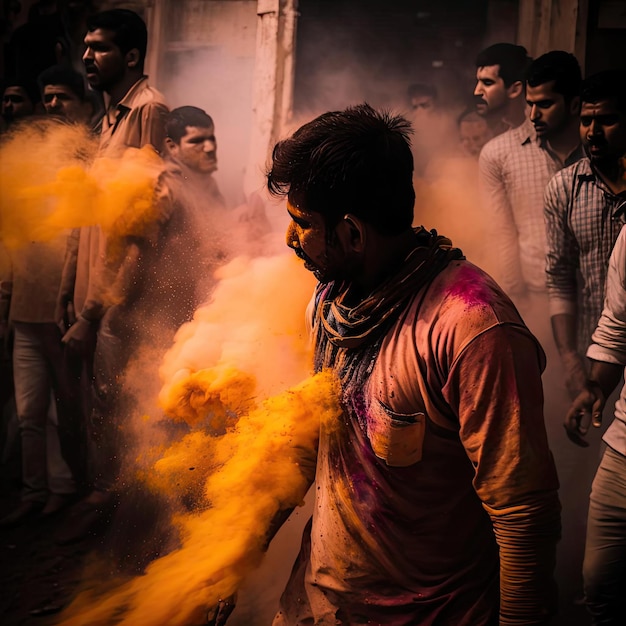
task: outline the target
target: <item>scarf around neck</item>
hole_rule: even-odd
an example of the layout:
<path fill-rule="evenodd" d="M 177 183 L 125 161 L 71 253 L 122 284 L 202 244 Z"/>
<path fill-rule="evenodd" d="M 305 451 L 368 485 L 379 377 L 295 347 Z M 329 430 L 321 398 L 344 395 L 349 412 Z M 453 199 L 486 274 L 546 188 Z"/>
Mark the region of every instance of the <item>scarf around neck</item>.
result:
<path fill-rule="evenodd" d="M 415 244 L 395 273 L 388 277 L 364 299 L 354 306 L 346 305 L 350 295 L 350 282 L 319 284 L 316 295 L 316 312 L 314 325 L 315 345 L 315 371 L 332 367 L 345 385 L 358 374 L 358 378 L 367 377 L 373 366 L 382 338 L 411 298 L 434 279 L 451 261 L 465 258 L 460 249 L 452 247 L 450 239 L 422 227 L 414 228 Z"/>

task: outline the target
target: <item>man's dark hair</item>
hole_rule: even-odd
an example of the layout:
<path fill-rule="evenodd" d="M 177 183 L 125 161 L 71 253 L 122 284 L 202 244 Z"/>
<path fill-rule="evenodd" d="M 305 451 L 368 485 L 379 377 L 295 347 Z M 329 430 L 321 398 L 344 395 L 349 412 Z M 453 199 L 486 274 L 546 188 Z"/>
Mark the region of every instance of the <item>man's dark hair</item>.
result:
<path fill-rule="evenodd" d="M 147 47 L 147 27 L 142 18 L 136 12 L 126 9 L 112 9 L 97 13 L 87 18 L 87 28 L 90 33 L 98 29 L 108 30 L 114 32 L 114 41 L 124 55 L 134 48 L 139 51 L 139 60 L 138 69 L 143 70 Z"/>
<path fill-rule="evenodd" d="M 37 81 L 40 92 L 43 92 L 44 87 L 48 85 L 63 85 L 69 87 L 80 100 L 84 102 L 86 100 L 84 79 L 81 74 L 70 67 L 65 65 L 56 65 L 48 68 L 39 75 Z"/>
<path fill-rule="evenodd" d="M 477 55 L 475 64 L 477 68 L 480 67 L 499 65 L 499 70 L 498 75 L 502 78 L 506 87 L 510 86 L 515 82 L 520 81 L 524 81 L 528 66 L 532 60 L 528 55 L 526 49 L 522 46 L 509 43 L 497 43 L 486 48 Z"/>
<path fill-rule="evenodd" d="M 554 90 L 563 96 L 565 101 L 569 102 L 580 94 L 582 79 L 581 69 L 577 59 L 573 54 L 564 51 L 556 50 L 542 55 L 533 61 L 529 66 L 526 79 L 529 86 L 534 87 L 554 81 Z"/>
<path fill-rule="evenodd" d="M 6 77 L 2 83 L 2 93 L 4 93 L 8 87 L 20 87 L 23 89 L 33 105 L 35 105 L 41 101 L 41 95 L 37 85 L 36 81 L 23 77 Z"/>
<path fill-rule="evenodd" d="M 370 224 L 381 234 L 396 234 L 412 226 L 415 195 L 412 182 L 413 162 L 409 137 L 412 132 L 410 123 L 403 117 L 377 111 L 366 103 L 339 111 L 327 112 L 301 127 L 289 138 L 279 142 L 274 146 L 272 166 L 266 177 L 270 193 L 277 196 L 287 196 L 292 204 L 324 215 L 327 226 L 332 229 L 346 213 L 351 213 Z"/>
<path fill-rule="evenodd" d="M 173 109 L 167 116 L 166 121 L 166 136 L 179 145 L 180 140 L 187 132 L 186 128 L 190 126 L 193 127 L 207 128 L 215 125 L 212 119 L 204 110 L 194 106 L 184 106 Z"/>
<path fill-rule="evenodd" d="M 433 85 L 425 83 L 414 83 L 408 86 L 407 92 L 409 99 L 416 97 L 424 96 L 429 97 L 436 101 L 438 97 L 438 93 L 436 87 Z"/>
<path fill-rule="evenodd" d="M 626 113 L 626 69 L 616 69 L 603 71 L 587 77 L 583 82 L 581 92 L 581 101 L 588 103 L 596 103 L 605 100 L 615 100 L 618 110 L 623 113 Z"/>

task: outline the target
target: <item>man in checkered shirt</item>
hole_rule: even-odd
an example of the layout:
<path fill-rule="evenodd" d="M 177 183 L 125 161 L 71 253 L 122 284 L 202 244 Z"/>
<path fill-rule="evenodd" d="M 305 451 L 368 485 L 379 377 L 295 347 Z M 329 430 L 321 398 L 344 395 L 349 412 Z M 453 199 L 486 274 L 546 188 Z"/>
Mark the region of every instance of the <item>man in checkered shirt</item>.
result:
<path fill-rule="evenodd" d="M 624 177 L 624 155 L 626 151 L 626 70 L 614 70 L 600 73 L 586 79 L 583 85 L 580 133 L 587 157 L 556 174 L 547 187 L 545 197 L 545 214 L 548 246 L 546 272 L 554 337 L 565 370 L 569 392 L 575 397 L 583 388 L 586 376 L 584 356 L 601 313 L 609 258 L 620 230 L 625 221 L 626 193 L 626 181 Z"/>
<path fill-rule="evenodd" d="M 526 92 L 529 116 L 523 124 L 493 139 L 484 146 L 479 158 L 479 172 L 483 210 L 487 212 L 492 231 L 493 244 L 497 252 L 498 268 L 494 271 L 495 277 L 517 306 L 525 319 L 546 349 L 551 341 L 545 273 L 546 238 L 543 211 L 543 198 L 546 186 L 553 175 L 564 166 L 576 161 L 583 156 L 578 132 L 580 100 L 581 71 L 577 60 L 572 54 L 561 51 L 552 51 L 534 60 L 527 71 Z"/>

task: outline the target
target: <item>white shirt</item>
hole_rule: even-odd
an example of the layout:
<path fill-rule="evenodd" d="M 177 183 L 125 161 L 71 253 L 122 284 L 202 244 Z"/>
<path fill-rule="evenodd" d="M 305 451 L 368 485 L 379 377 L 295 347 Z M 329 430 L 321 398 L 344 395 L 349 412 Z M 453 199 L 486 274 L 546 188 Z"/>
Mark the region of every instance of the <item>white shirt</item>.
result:
<path fill-rule="evenodd" d="M 597 327 L 592 336 L 593 343 L 588 347 L 587 356 L 592 359 L 624 366 L 626 372 L 626 226 L 621 230 L 610 258 L 606 282 L 606 293 L 603 311 Z M 621 454 L 626 455 L 626 385 L 622 385 L 620 396 L 615 405 L 615 418 L 607 430 L 603 438 L 608 445 Z"/>

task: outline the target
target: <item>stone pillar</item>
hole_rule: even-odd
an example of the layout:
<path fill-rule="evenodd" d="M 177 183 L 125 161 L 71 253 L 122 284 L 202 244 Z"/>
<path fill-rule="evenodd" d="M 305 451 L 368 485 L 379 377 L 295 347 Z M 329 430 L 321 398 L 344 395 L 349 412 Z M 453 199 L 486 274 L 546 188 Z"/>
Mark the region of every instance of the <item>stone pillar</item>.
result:
<path fill-rule="evenodd" d="M 259 0 L 257 11 L 258 18 L 257 29 L 255 69 L 253 89 L 252 132 L 246 177 L 244 187 L 246 195 L 259 188 L 263 182 L 264 167 L 267 162 L 274 144 L 279 139 L 291 117 L 293 98 L 295 42 L 297 18 L 297 0 Z"/>

